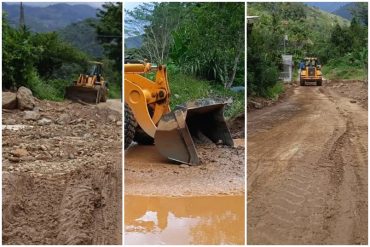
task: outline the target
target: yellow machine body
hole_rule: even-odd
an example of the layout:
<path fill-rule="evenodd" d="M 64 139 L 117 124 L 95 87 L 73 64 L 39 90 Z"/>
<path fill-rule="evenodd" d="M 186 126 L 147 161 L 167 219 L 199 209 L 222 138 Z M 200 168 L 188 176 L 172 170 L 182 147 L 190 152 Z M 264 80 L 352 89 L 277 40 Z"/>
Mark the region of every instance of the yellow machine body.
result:
<path fill-rule="evenodd" d="M 165 66 L 151 67 L 151 64 L 147 63 L 143 64 L 125 64 L 125 76 L 124 80 L 125 84 L 125 103 L 127 103 L 133 112 L 135 118 L 140 127 L 142 128 L 145 133 L 154 138 L 157 127 L 156 126 L 163 115 L 170 112 L 169 101 L 170 91 L 167 78 L 166 68 Z M 156 71 L 155 79 L 151 80 L 145 77 L 144 75 L 152 71 Z"/>
<path fill-rule="evenodd" d="M 315 57 L 306 57 L 304 60 L 305 64 L 305 68 L 301 69 L 300 76 L 300 85 L 305 87 L 306 83 L 316 83 L 317 87 L 322 85 L 322 77 L 321 66 L 318 61 L 319 60 Z"/>
<path fill-rule="evenodd" d="M 105 79 L 102 75 L 102 67 L 103 63 L 90 61 L 91 66 L 89 70 L 86 74 L 79 74 L 78 80 L 74 81 L 73 85 L 66 88 L 66 98 L 73 100 L 81 100 L 86 102 L 93 103 L 106 102 L 108 95 L 108 90 Z"/>
<path fill-rule="evenodd" d="M 177 162 L 195 165 L 201 162 L 197 153 L 196 144 L 200 144 L 206 142 L 211 142 L 229 146 L 233 146 L 233 140 L 223 115 L 225 103 L 214 100 L 204 100 L 193 101 L 177 107 L 171 112 L 169 105 L 171 95 L 167 76 L 166 67 L 162 65 L 154 67 L 147 63 L 140 64 L 125 64 L 124 79 L 125 86 L 124 90 L 125 100 L 125 107 L 130 110 L 125 112 L 125 130 L 127 130 L 125 137 L 131 137 L 135 140 L 132 133 L 134 128 L 138 131 L 140 135 L 145 134 L 152 138 L 155 145 L 160 153 L 169 159 Z M 149 72 L 156 72 L 152 81 L 150 77 Z M 125 140 L 125 148 L 127 148 L 126 143 L 130 144 L 132 140 Z M 126 119 L 128 119 L 127 125 L 131 125 L 126 127 Z"/>

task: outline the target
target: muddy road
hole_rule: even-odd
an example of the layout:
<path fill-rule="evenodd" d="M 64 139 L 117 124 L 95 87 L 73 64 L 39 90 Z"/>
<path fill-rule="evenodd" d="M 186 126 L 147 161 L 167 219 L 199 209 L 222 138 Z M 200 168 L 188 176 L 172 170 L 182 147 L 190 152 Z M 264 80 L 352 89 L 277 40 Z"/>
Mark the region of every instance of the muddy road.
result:
<path fill-rule="evenodd" d="M 247 243 L 252 244 L 367 244 L 368 194 L 368 174 L 367 169 L 368 133 L 367 88 L 362 82 L 352 81 L 335 81 L 326 83 L 322 87 L 310 86 L 292 88 L 291 94 L 282 102 L 270 107 L 248 113 L 248 184 L 248 218 Z"/>
<path fill-rule="evenodd" d="M 17 110 L 3 110 L 3 130 L 2 134 L 3 146 L 3 195 L 2 234 L 3 244 L 122 244 L 122 167 L 121 156 L 122 152 L 121 113 L 109 106 L 84 105 L 70 102 L 59 102 L 38 101 L 36 111 L 38 115 L 34 120 L 26 119 L 25 112 Z M 112 104 L 116 108 L 117 104 L 113 102 Z"/>
<path fill-rule="evenodd" d="M 233 137 L 236 146 L 232 148 L 210 144 L 198 146 L 197 152 L 201 160 L 201 165 L 197 166 L 179 165 L 161 156 L 154 146 L 132 145 L 125 153 L 125 244 L 243 244 L 245 231 L 244 223 L 245 187 L 244 165 L 245 157 L 245 139 L 241 138 L 244 134 L 244 117 L 232 122 Z"/>

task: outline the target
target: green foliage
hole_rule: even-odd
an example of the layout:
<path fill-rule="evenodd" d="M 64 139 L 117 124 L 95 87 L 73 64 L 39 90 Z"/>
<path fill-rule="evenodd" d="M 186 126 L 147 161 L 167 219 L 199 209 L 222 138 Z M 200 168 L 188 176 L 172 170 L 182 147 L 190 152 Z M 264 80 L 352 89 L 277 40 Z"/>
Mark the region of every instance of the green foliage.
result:
<path fill-rule="evenodd" d="M 158 63 L 173 63 L 179 67 L 183 73 L 189 74 L 219 83 L 228 89 L 234 85 L 244 85 L 244 21 L 245 17 L 244 12 L 245 7 L 243 3 L 166 3 L 145 3 L 131 11 L 126 11 L 127 20 L 125 20 L 126 29 L 126 35 L 143 35 L 143 43 L 140 50 L 130 50 L 132 56 L 141 55 L 141 58 L 149 58 L 151 62 Z"/>
<path fill-rule="evenodd" d="M 181 104 L 188 101 L 195 100 L 203 98 L 222 98 L 227 99 L 231 98 L 233 102 L 230 106 L 226 107 L 225 114 L 226 117 L 234 117 L 240 113 L 244 112 L 245 101 L 244 92 L 234 92 L 229 89 L 225 89 L 223 86 L 211 84 L 209 81 L 206 81 L 181 73 L 179 69 L 174 66 L 168 66 L 168 78 L 170 82 L 171 98 L 171 108 Z"/>
<path fill-rule="evenodd" d="M 32 40 L 33 46 L 38 48 L 37 58 L 34 63 L 38 72 L 42 78 L 50 78 L 55 70 L 61 68 L 64 63 L 68 63 L 69 64 L 73 63 L 82 64 L 86 62 L 88 58 L 84 53 L 80 52 L 73 47 L 69 44 L 61 41 L 57 33 L 53 32 L 49 33 L 37 33 L 33 35 Z"/>
<path fill-rule="evenodd" d="M 281 54 L 292 54 L 295 65 L 306 56 L 317 56 L 323 65 L 323 76 L 330 78 L 363 78 L 367 71 L 367 23 L 364 19 L 367 15 L 367 4 L 360 4 L 356 10 L 355 18 L 350 22 L 340 17 L 306 6 L 302 3 L 248 3 L 248 15 L 260 17 L 253 27 L 253 32 L 248 31 L 248 81 L 248 95 L 255 95 L 272 98 L 282 89 L 277 85 L 279 70 L 281 66 Z M 289 36 L 284 48 L 284 35 Z"/>
<path fill-rule="evenodd" d="M 115 99 L 122 98 L 122 75 L 121 71 L 117 71 L 114 66 L 115 62 L 115 61 L 108 59 L 104 59 L 102 60 L 103 64 L 103 71 L 105 80 L 108 82 L 109 94 L 109 98 L 113 98 Z"/>
<path fill-rule="evenodd" d="M 38 74 L 34 71 L 29 75 L 27 87 L 31 88 L 32 91 L 34 95 L 38 98 L 42 99 L 46 99 L 56 101 L 62 101 L 64 98 L 64 92 L 66 84 L 67 83 L 63 80 L 59 80 L 47 81 L 41 79 Z"/>
<path fill-rule="evenodd" d="M 367 47 L 363 50 L 352 53 L 348 53 L 343 57 L 331 60 L 322 68 L 323 73 L 327 79 L 350 79 L 367 80 L 368 69 L 367 60 L 368 62 L 367 55 Z"/>
<path fill-rule="evenodd" d="M 73 81 L 77 79 L 78 75 L 87 70 L 88 60 L 92 59 L 82 51 L 77 49 L 71 44 L 61 39 L 57 32 L 41 33 L 32 33 L 26 28 L 17 29 L 10 27 L 3 15 L 3 89 L 15 89 L 20 86 L 25 86 L 30 88 L 33 92 L 35 96 L 41 99 L 62 100 L 65 94 L 65 88 L 71 85 Z M 65 36 L 71 35 L 79 29 L 80 33 L 74 37 L 85 39 L 87 45 L 89 43 L 86 39 L 84 31 L 91 33 L 96 31 L 100 40 L 107 52 L 108 58 L 101 59 L 104 65 L 103 69 L 105 78 L 109 83 L 110 97 L 117 98 L 121 97 L 122 81 L 122 54 L 121 50 L 122 38 L 121 25 L 122 17 L 122 4 L 103 4 L 103 9 L 99 13 L 99 21 L 89 19 L 79 23 L 70 25 L 75 30 L 62 32 Z M 96 24 L 96 29 L 90 26 Z"/>
<path fill-rule="evenodd" d="M 174 42 L 171 50 L 170 57 L 176 64 L 181 65 L 182 71 L 196 75 L 209 80 L 220 81 L 225 88 L 229 88 L 235 84 L 240 85 L 244 84 L 244 67 L 244 53 L 245 49 L 244 44 L 244 3 L 219 3 L 209 3 L 195 4 L 188 7 L 189 11 L 186 19 L 180 24 L 178 29 L 173 32 L 173 36 Z"/>
<path fill-rule="evenodd" d="M 277 83 L 271 87 L 270 86 L 267 90 L 266 96 L 271 99 L 275 99 L 276 100 L 280 94 L 284 92 L 284 86 L 282 82 L 279 82 Z"/>
<path fill-rule="evenodd" d="M 103 45 L 105 54 L 108 58 L 115 61 L 115 67 L 118 71 L 122 71 L 122 3 L 116 2 L 118 3 L 104 3 L 101 10 L 99 10 L 98 14 L 99 22 L 95 25 L 98 36 L 98 41 Z"/>
<path fill-rule="evenodd" d="M 5 18 L 3 18 L 2 28 L 3 32 L 2 41 L 3 45 L 2 64 L 3 71 L 2 72 L 2 85 L 3 89 L 8 88 L 19 86 L 26 86 L 28 79 L 32 73 L 34 73 L 35 69 L 33 66 L 33 62 L 36 58 L 36 55 L 38 51 L 38 48 L 33 46 L 30 39 L 32 35 L 28 30 L 16 30 L 11 28 Z"/>
<path fill-rule="evenodd" d="M 49 33 L 30 33 L 27 28 L 14 29 L 10 27 L 4 17 L 3 20 L 3 76 L 3 89 L 15 89 L 21 86 L 29 87 L 38 98 L 45 99 L 59 100 L 63 99 L 65 87 L 71 84 L 72 76 L 71 71 L 77 71 L 81 72 L 81 68 L 80 64 L 84 64 L 88 58 L 85 54 L 77 50 L 67 43 L 61 41 L 55 32 Z M 76 77 L 78 73 L 72 75 Z"/>
<path fill-rule="evenodd" d="M 151 63 L 163 64 L 168 62 L 170 48 L 173 42 L 172 32 L 177 29 L 181 22 L 181 19 L 186 17 L 186 14 L 188 10 L 186 3 L 179 3 L 171 2 L 169 3 L 144 3 L 135 8 L 134 10 L 126 11 L 125 26 L 126 24 L 125 31 L 127 35 L 133 35 L 142 37 L 142 42 L 140 52 L 141 56 L 150 59 Z"/>

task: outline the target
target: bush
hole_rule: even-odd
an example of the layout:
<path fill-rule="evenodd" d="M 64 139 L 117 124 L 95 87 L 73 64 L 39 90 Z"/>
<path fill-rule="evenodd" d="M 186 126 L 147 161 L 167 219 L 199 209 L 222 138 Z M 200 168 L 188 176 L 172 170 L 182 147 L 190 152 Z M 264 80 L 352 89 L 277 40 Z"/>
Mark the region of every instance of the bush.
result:
<path fill-rule="evenodd" d="M 29 86 L 33 93 L 33 95 L 40 99 L 45 99 L 55 101 L 62 101 L 64 98 L 64 89 L 62 93 L 61 91 L 61 86 L 60 85 L 64 83 L 61 81 L 59 81 L 55 84 L 51 83 L 48 83 L 39 78 L 38 74 L 34 72 L 31 74 L 31 78 L 28 80 Z M 59 84 L 59 86 L 55 85 Z M 55 80 L 54 83 L 56 82 Z"/>
<path fill-rule="evenodd" d="M 244 92 L 234 92 L 229 89 L 225 89 L 222 85 L 218 84 L 208 81 L 198 79 L 193 76 L 186 75 L 173 70 L 169 67 L 168 79 L 171 92 L 171 100 L 170 98 L 171 110 L 177 105 L 190 101 L 205 98 L 217 98 L 232 99 L 233 103 L 225 108 L 225 117 L 232 117 L 237 115 L 245 111 L 245 96 Z"/>

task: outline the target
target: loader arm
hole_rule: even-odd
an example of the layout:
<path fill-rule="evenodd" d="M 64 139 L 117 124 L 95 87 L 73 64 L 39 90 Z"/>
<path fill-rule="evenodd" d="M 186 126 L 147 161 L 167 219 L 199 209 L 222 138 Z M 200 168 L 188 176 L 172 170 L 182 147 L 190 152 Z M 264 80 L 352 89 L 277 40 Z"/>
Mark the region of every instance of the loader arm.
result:
<path fill-rule="evenodd" d="M 150 64 L 125 64 L 125 101 L 130 107 L 139 126 L 150 136 L 154 138 L 158 122 L 163 115 L 170 112 L 169 103 L 169 99 L 170 93 L 167 79 L 165 66 L 160 66 L 157 68 L 151 68 Z M 147 73 L 156 69 L 155 81 L 152 81 L 143 76 Z M 150 114 L 148 107 L 150 107 L 152 111 Z"/>

